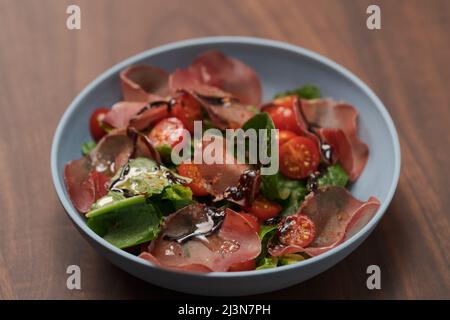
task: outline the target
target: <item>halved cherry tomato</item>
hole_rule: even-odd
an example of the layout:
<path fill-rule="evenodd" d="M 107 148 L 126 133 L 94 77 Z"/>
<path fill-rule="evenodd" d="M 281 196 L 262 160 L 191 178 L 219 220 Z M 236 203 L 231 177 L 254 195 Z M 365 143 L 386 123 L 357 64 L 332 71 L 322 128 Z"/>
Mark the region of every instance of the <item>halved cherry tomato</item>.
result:
<path fill-rule="evenodd" d="M 240 215 L 245 219 L 255 232 L 259 232 L 260 230 L 260 224 L 258 219 L 255 215 L 243 212 L 240 212 Z"/>
<path fill-rule="evenodd" d="M 183 140 L 184 125 L 180 120 L 174 117 L 166 118 L 157 123 L 151 131 L 149 135 L 149 138 L 153 145 L 156 147 L 163 145 L 168 145 L 173 147 L 179 143 Z"/>
<path fill-rule="evenodd" d="M 316 228 L 314 223 L 308 216 L 300 214 L 296 214 L 283 218 L 278 225 L 278 237 L 280 242 L 285 245 L 294 245 L 302 247 L 307 247 L 314 239 L 316 235 Z"/>
<path fill-rule="evenodd" d="M 296 97 L 292 96 L 289 96 L 281 98 L 275 100 L 268 106 L 263 109 L 263 111 L 267 112 L 272 119 L 276 128 L 280 130 L 287 130 L 292 131 L 295 133 L 300 133 L 300 130 L 296 120 L 294 109 L 295 101 Z"/>
<path fill-rule="evenodd" d="M 279 130 L 278 138 L 279 146 L 279 147 L 291 139 L 297 136 L 297 134 L 292 131 L 284 130 Z"/>
<path fill-rule="evenodd" d="M 89 123 L 91 135 L 94 139 L 94 140 L 98 142 L 107 132 L 105 130 L 102 126 L 102 121 L 105 116 L 106 113 L 109 112 L 109 108 L 102 107 L 97 109 L 91 115 Z"/>
<path fill-rule="evenodd" d="M 297 136 L 287 142 L 280 147 L 280 172 L 287 177 L 294 179 L 301 179 L 305 178 L 316 170 L 319 164 L 320 158 L 320 154 L 317 145 L 311 140 L 302 136 Z"/>
<path fill-rule="evenodd" d="M 255 270 L 256 266 L 256 262 L 253 258 L 253 260 L 249 260 L 244 262 L 236 263 L 234 264 L 229 267 L 228 271 L 232 272 L 243 271 L 248 271 Z"/>
<path fill-rule="evenodd" d="M 195 196 L 206 196 L 210 194 L 206 185 L 196 165 L 188 163 L 181 163 L 177 168 L 177 172 L 181 175 L 188 178 L 192 179 L 192 182 L 188 184 L 190 188 Z"/>
<path fill-rule="evenodd" d="M 252 206 L 248 209 L 249 213 L 253 214 L 254 215 L 261 221 L 265 221 L 272 218 L 276 217 L 281 211 L 282 209 L 281 205 L 275 202 L 270 201 L 265 198 L 261 197 L 257 197 L 253 202 Z"/>
<path fill-rule="evenodd" d="M 194 128 L 194 121 L 203 119 L 202 111 L 202 107 L 198 101 L 191 95 L 187 93 L 182 93 L 176 98 L 176 102 L 172 109 L 171 114 L 181 120 L 185 127 L 193 134 Z"/>

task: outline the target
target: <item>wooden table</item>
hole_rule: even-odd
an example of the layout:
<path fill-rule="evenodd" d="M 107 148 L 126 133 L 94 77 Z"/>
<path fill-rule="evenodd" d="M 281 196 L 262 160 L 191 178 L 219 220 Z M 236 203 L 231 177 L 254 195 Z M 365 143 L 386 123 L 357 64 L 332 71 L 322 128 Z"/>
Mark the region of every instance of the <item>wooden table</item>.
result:
<path fill-rule="evenodd" d="M 147 284 L 118 269 L 97 254 L 73 227 L 59 203 L 51 181 L 49 157 L 52 137 L 58 122 L 69 103 L 79 91 L 101 72 L 130 55 L 165 43 L 188 38 L 228 34 L 264 37 L 293 43 L 323 54 L 350 69 L 371 87 L 385 103 L 397 126 L 402 150 L 402 172 L 395 198 L 380 224 L 363 245 L 338 265 L 305 283 L 277 292 L 262 295 L 254 298 L 371 298 L 380 299 L 450 298 L 449 224 L 450 206 L 450 136 L 447 127 L 450 123 L 450 40 L 450 1 L 255 1 L 251 0 L 203 1 L 192 0 L 128 1 L 26 1 L 0 0 L 0 128 L 1 132 L 0 155 L 1 188 L 0 197 L 0 298 L 62 299 L 127 298 L 186 298 L 186 295 Z M 66 28 L 66 6 L 76 3 L 82 8 L 82 30 L 72 32 Z M 69 291 L 66 287 L 66 266 L 76 264 L 82 268 L 82 290 Z M 382 14 L 382 30 L 366 29 L 366 7 L 374 3 L 380 5 Z M 382 289 L 370 291 L 366 287 L 366 267 L 372 264 L 380 265 L 382 273 Z"/>

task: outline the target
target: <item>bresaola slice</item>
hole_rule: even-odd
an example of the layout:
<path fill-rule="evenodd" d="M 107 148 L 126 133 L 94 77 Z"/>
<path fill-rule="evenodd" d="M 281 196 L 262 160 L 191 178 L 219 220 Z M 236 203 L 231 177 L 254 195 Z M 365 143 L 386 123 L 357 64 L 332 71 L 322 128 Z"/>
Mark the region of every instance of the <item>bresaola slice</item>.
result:
<path fill-rule="evenodd" d="M 204 159 L 199 163 L 192 163 L 197 169 L 198 175 L 205 189 L 213 196 L 215 201 L 222 200 L 228 192 L 230 187 L 240 187 L 243 174 L 250 169 L 249 165 L 240 163 L 226 150 L 226 140 L 221 136 L 209 136 L 207 139 L 205 136 L 202 142 L 196 142 L 202 144 L 202 148 L 198 152 L 204 151 L 204 157 L 207 157 L 216 151 L 221 149 L 214 162 L 210 159 Z M 247 179 L 250 189 L 244 196 L 251 202 L 255 196 L 255 193 L 259 191 L 259 173 L 255 173 L 256 177 Z M 235 202 L 239 203 L 239 200 L 233 200 L 230 196 L 229 200 Z"/>
<path fill-rule="evenodd" d="M 163 100 L 159 100 L 148 103 L 138 102 L 122 101 L 117 103 L 112 106 L 111 110 L 107 113 L 102 121 L 107 125 L 113 128 L 124 128 L 128 126 L 131 126 L 139 130 L 143 130 L 154 124 L 158 121 L 169 116 L 168 105 L 171 102 Z"/>
<path fill-rule="evenodd" d="M 102 138 L 89 155 L 79 159 L 70 161 L 65 165 L 64 172 L 64 180 L 71 200 L 77 210 L 82 213 L 88 212 L 92 204 L 102 196 L 106 194 L 106 185 L 114 174 L 124 165 L 125 165 L 131 156 L 143 156 L 153 159 L 160 164 L 159 154 L 153 148 L 149 141 L 143 141 L 147 138 L 136 131 L 133 136 L 124 129 L 117 129 L 112 131 Z"/>
<path fill-rule="evenodd" d="M 259 255 L 261 248 L 259 236 L 245 219 L 239 214 L 227 208 L 223 210 L 221 225 L 214 231 L 185 239 L 187 235 L 200 230 L 207 232 L 211 214 L 208 210 L 222 210 L 214 208 L 209 208 L 201 204 L 194 204 L 183 208 L 165 218 L 161 231 L 157 239 L 153 240 L 147 252 L 143 252 L 140 257 L 160 266 L 176 269 L 201 272 L 216 271 L 227 271 L 231 265 L 253 259 Z"/>
<path fill-rule="evenodd" d="M 357 232 L 365 225 L 369 222 L 379 208 L 380 202 L 374 197 L 370 197 L 365 203 L 356 199 L 344 188 L 333 186 L 330 187 L 320 188 L 317 192 L 311 193 L 306 197 L 297 214 L 307 215 L 314 222 L 316 229 L 316 236 L 312 243 L 304 248 L 297 246 L 280 244 L 275 241 L 271 242 L 268 247 L 269 253 L 273 256 L 281 256 L 289 253 L 304 252 L 311 256 L 316 256 L 334 248 Z"/>
<path fill-rule="evenodd" d="M 151 102 L 151 101 L 158 100 L 166 96 L 170 93 L 168 86 L 168 75 L 165 70 L 149 65 L 134 65 L 125 69 L 120 73 L 120 77 L 123 96 L 125 101 Z"/>
<path fill-rule="evenodd" d="M 113 128 L 122 128 L 127 127 L 129 123 L 131 119 L 132 119 L 146 106 L 146 102 L 139 102 L 122 101 L 115 103 L 103 119 L 102 122 L 109 126 Z"/>
<path fill-rule="evenodd" d="M 98 172 L 111 176 L 115 174 L 115 172 L 127 162 L 133 150 L 133 144 L 131 140 L 128 136 L 125 129 L 117 129 L 112 131 L 102 138 L 94 149 L 89 154 L 92 167 Z"/>
<path fill-rule="evenodd" d="M 83 213 L 88 212 L 92 204 L 98 199 L 106 194 L 106 184 L 110 181 L 109 177 L 94 170 L 88 157 L 83 157 L 83 158 L 71 161 L 67 163 L 64 169 L 64 180 L 71 200 L 77 210 Z"/>
<path fill-rule="evenodd" d="M 116 103 L 104 119 L 104 123 L 114 128 L 122 128 L 131 124 L 139 130 L 144 129 L 163 117 L 168 115 L 168 110 L 160 106 L 156 108 L 149 108 L 144 112 L 137 114 L 147 104 L 165 100 L 169 95 L 173 95 L 179 89 L 186 90 L 196 94 L 210 117 L 214 125 L 221 129 L 230 128 L 238 128 L 255 113 L 248 106 L 248 104 L 259 105 L 261 98 L 261 84 L 255 72 L 248 66 L 238 60 L 226 56 L 218 51 L 212 50 L 199 55 L 188 68 L 176 70 L 169 76 L 165 70 L 148 65 L 136 65 L 128 67 L 120 73 L 121 84 L 124 101 Z M 139 102 L 143 103 L 139 108 Z"/>
<path fill-rule="evenodd" d="M 223 130 L 228 129 L 237 129 L 242 127 L 245 122 L 255 115 L 255 111 L 249 106 L 243 104 L 233 98 L 228 96 L 223 97 L 208 95 L 210 96 L 200 95 L 196 93 L 197 98 L 207 112 L 212 123 L 218 128 Z"/>
<path fill-rule="evenodd" d="M 185 69 L 178 69 L 169 76 L 169 86 L 173 92 L 178 89 L 187 89 L 195 91 L 197 86 L 202 85 L 206 85 L 218 88 L 235 96 L 243 103 L 257 106 L 261 103 L 262 90 L 260 81 L 254 70 L 239 60 L 231 58 L 216 50 L 210 50 L 197 56 L 189 67 Z"/>
<path fill-rule="evenodd" d="M 337 146 L 339 154 L 339 160 L 349 176 L 350 181 L 355 181 L 359 176 L 363 170 L 368 160 L 368 146 L 360 140 L 357 134 L 357 123 L 358 111 L 352 106 L 348 104 L 330 99 L 317 99 L 313 100 L 301 100 L 301 109 L 308 123 L 309 127 L 311 127 L 323 138 L 324 142 L 330 142 L 331 145 Z M 319 129 L 327 129 L 327 131 Z"/>

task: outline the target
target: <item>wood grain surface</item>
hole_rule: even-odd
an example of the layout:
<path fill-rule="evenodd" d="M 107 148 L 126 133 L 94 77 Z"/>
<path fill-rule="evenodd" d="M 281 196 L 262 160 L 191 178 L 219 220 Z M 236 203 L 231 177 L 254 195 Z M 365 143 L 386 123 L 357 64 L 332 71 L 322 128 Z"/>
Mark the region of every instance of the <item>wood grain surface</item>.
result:
<path fill-rule="evenodd" d="M 354 253 L 331 269 L 306 282 L 287 289 L 254 297 L 259 299 L 358 298 L 392 299 L 450 298 L 449 222 L 450 208 L 450 133 L 450 87 L 450 1 L 356 1 L 212 0 L 116 1 L 0 0 L 0 134 L 0 174 L 2 187 L 0 194 L 0 298 L 40 299 L 197 298 L 147 284 L 118 269 L 97 254 L 74 228 L 58 201 L 51 179 L 49 158 L 52 138 L 59 119 L 72 99 L 101 72 L 130 55 L 165 43 L 188 38 L 218 35 L 247 35 L 281 40 L 308 48 L 335 60 L 355 73 L 375 91 L 388 108 L 398 129 L 402 152 L 402 170 L 399 185 L 393 202 L 375 231 Z M 82 11 L 82 30 L 71 31 L 66 28 L 66 9 L 69 4 L 78 4 Z M 366 9 L 369 4 L 379 4 L 382 12 L 382 29 L 373 31 L 366 29 Z M 76 264 L 82 268 L 82 289 L 71 291 L 66 288 L 66 266 Z M 382 273 L 382 289 L 370 291 L 366 287 L 366 267 L 372 264 L 380 265 Z"/>

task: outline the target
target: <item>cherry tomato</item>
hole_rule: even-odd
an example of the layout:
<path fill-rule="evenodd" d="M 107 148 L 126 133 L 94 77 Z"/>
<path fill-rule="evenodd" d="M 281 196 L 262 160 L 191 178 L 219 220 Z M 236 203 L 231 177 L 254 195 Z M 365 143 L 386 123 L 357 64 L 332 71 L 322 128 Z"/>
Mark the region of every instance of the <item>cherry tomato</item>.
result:
<path fill-rule="evenodd" d="M 259 232 L 260 228 L 260 224 L 258 219 L 255 215 L 243 212 L 240 212 L 240 215 L 247 221 L 250 226 L 255 232 Z"/>
<path fill-rule="evenodd" d="M 257 197 L 253 202 L 252 206 L 248 209 L 249 212 L 254 215 L 261 221 L 265 221 L 272 218 L 276 217 L 281 211 L 282 209 L 281 205 L 275 202 L 270 201 L 262 197 Z"/>
<path fill-rule="evenodd" d="M 105 116 L 106 113 L 109 112 L 109 108 L 102 107 L 97 109 L 91 115 L 89 123 L 91 135 L 94 139 L 94 140 L 98 142 L 107 132 L 105 130 L 102 126 L 102 121 Z"/>
<path fill-rule="evenodd" d="M 172 109 L 171 114 L 181 120 L 185 127 L 193 134 L 194 128 L 194 121 L 203 119 L 202 107 L 198 101 L 191 95 L 187 93 L 182 93 L 176 98 L 176 102 Z"/>
<path fill-rule="evenodd" d="M 229 271 L 233 272 L 242 271 L 248 271 L 255 270 L 256 266 L 256 262 L 253 258 L 253 260 L 249 260 L 244 262 L 236 263 L 230 266 L 228 270 Z"/>
<path fill-rule="evenodd" d="M 285 245 L 293 245 L 302 247 L 306 247 L 314 240 L 316 233 L 316 228 L 314 223 L 308 216 L 300 214 L 296 214 L 283 218 L 278 225 L 278 237 L 280 242 Z"/>
<path fill-rule="evenodd" d="M 149 135 L 149 138 L 153 145 L 157 147 L 163 145 L 168 145 L 174 147 L 183 140 L 184 125 L 180 120 L 174 117 L 166 118 L 157 123 L 151 131 Z"/>
<path fill-rule="evenodd" d="M 286 97 L 280 98 L 273 101 L 269 106 L 265 107 L 263 111 L 267 112 L 272 119 L 276 128 L 280 130 L 287 130 L 292 131 L 296 133 L 300 133 L 300 130 L 296 120 L 296 118 L 294 110 L 295 102 L 297 98 L 293 96 L 288 96 Z"/>
<path fill-rule="evenodd" d="M 320 154 L 317 145 L 311 140 L 302 136 L 298 136 L 293 138 L 281 146 L 279 151 L 280 157 L 280 172 L 287 177 L 294 179 L 301 179 L 305 178 L 316 170 L 319 164 L 320 158 Z"/>
<path fill-rule="evenodd" d="M 183 176 L 192 179 L 192 182 L 188 184 L 190 188 L 195 196 L 205 196 L 209 195 L 208 189 L 196 165 L 187 163 L 181 163 L 177 169 L 178 173 Z"/>
<path fill-rule="evenodd" d="M 293 131 L 283 130 L 279 130 L 278 138 L 279 146 L 279 147 L 291 139 L 297 136 Z"/>

